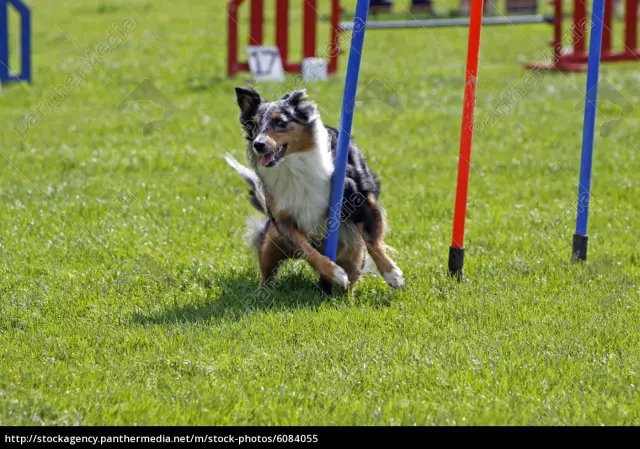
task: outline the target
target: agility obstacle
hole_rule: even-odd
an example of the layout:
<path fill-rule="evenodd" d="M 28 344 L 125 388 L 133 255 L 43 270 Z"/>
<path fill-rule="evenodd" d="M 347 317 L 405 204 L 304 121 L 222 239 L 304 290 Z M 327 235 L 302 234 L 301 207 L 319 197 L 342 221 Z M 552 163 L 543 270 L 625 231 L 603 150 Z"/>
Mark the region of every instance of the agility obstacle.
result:
<path fill-rule="evenodd" d="M 576 229 L 573 239 L 573 260 L 587 261 L 587 246 L 588 238 L 587 234 L 593 152 L 599 73 L 603 40 L 604 17 L 606 13 L 605 0 L 594 0 L 592 15 L 587 78 L 585 100 L 582 147 L 576 222 Z"/>
<path fill-rule="evenodd" d="M 564 53 L 563 40 L 563 28 L 562 19 L 564 14 L 562 0 L 551 0 L 554 4 L 554 34 L 552 43 L 553 53 L 551 63 L 541 63 L 535 62 L 526 64 L 527 68 L 548 70 L 553 69 L 568 72 L 580 72 L 586 70 L 589 57 L 586 51 L 586 38 L 588 21 L 587 16 L 586 0 L 573 0 L 573 16 L 571 28 L 571 44 L 572 50 Z M 620 51 L 613 51 L 612 46 L 614 0 L 604 0 L 602 47 L 601 56 L 601 62 L 632 61 L 638 61 L 640 57 L 640 51 L 637 38 L 638 8 L 638 0 L 625 0 L 624 33 L 624 48 Z"/>
<path fill-rule="evenodd" d="M 315 57 L 328 59 L 328 74 L 336 73 L 339 53 L 339 17 L 340 11 L 339 0 L 331 0 L 330 38 L 330 42 L 320 48 L 317 47 L 317 23 L 318 17 L 317 0 L 303 0 L 302 39 L 302 59 Z M 275 46 L 278 47 L 283 64 L 284 71 L 288 73 L 300 73 L 302 63 L 289 61 L 289 0 L 275 0 Z M 238 34 L 239 24 L 239 7 L 246 0 L 230 0 L 228 4 L 228 19 L 227 40 L 228 46 L 227 73 L 230 78 L 242 71 L 249 71 L 248 61 L 240 61 L 238 56 L 239 46 Z M 263 25 L 265 18 L 265 9 L 264 0 L 247 0 L 250 4 L 248 45 L 257 46 L 265 46 Z"/>
<path fill-rule="evenodd" d="M 483 17 L 482 25 L 487 26 L 512 25 L 543 23 L 553 23 L 555 17 L 547 17 L 534 13 L 537 9 L 537 0 L 507 0 L 506 5 L 507 12 L 519 13 L 526 12 L 530 14 L 518 15 Z M 443 18 L 400 20 L 370 21 L 367 25 L 367 29 L 396 29 L 419 28 L 460 27 L 470 25 L 470 18 L 466 17 L 453 18 L 445 17 Z M 340 31 L 348 31 L 352 29 L 353 25 L 351 22 L 344 22 L 340 24 Z M 494 9 L 493 3 L 487 0 L 483 0 L 483 11 L 489 8 Z M 465 0 L 461 5 L 463 9 L 469 1 Z"/>
<path fill-rule="evenodd" d="M 538 0 L 506 0 L 506 9 L 507 13 L 514 14 L 535 14 L 537 10 L 538 6 Z"/>
<path fill-rule="evenodd" d="M 352 124 L 355 107 L 356 94 L 369 7 L 369 0 L 358 0 L 354 22 L 360 25 L 353 28 L 352 36 L 346 75 L 339 129 L 335 163 L 331 189 L 327 239 L 325 247 L 325 255 L 335 262 L 337 252 L 339 228 L 341 219 L 342 205 L 347 166 Z M 329 286 L 322 286 L 326 289 Z"/>
<path fill-rule="evenodd" d="M 332 74 L 337 73 L 340 50 L 340 33 L 353 31 L 353 22 L 339 22 L 341 9 L 339 0 L 331 0 L 330 31 L 330 42 L 326 45 L 318 47 L 317 40 L 318 0 L 301 0 L 303 8 L 302 27 L 302 59 L 315 57 L 328 60 L 327 73 Z M 239 8 L 244 3 L 248 3 L 249 23 L 246 44 L 253 46 L 264 46 L 265 0 L 229 0 L 228 5 L 227 54 L 227 75 L 232 78 L 240 72 L 250 71 L 248 61 L 239 61 Z M 283 65 L 285 73 L 301 73 L 302 61 L 289 61 L 289 12 L 290 0 L 275 0 L 275 14 L 274 18 L 275 36 L 274 44 L 279 50 Z M 506 0 L 506 12 L 520 13 L 525 12 L 530 14 L 489 17 L 483 18 L 483 25 L 488 26 L 511 25 L 542 23 L 554 23 L 555 18 L 533 13 L 537 10 L 537 0 Z M 469 18 L 460 17 L 458 18 L 439 18 L 419 20 L 370 21 L 366 26 L 370 29 L 430 28 L 441 27 L 458 27 L 469 26 Z"/>
<path fill-rule="evenodd" d="M 26 4 L 19 0 L 0 0 L 0 83 L 17 82 L 26 82 L 31 83 L 32 79 L 31 58 L 31 16 L 30 11 Z M 10 70 L 10 62 L 9 41 L 10 37 L 9 26 L 9 5 L 13 6 L 20 16 L 20 54 L 21 68 L 19 73 L 13 73 Z"/>
<path fill-rule="evenodd" d="M 483 21 L 483 11 L 482 0 L 472 0 L 469 31 L 463 108 L 456 194 L 452 238 L 449 254 L 448 267 L 451 275 L 461 279 L 464 262 L 464 236 L 471 157 L 475 107 L 479 60 L 480 40 Z"/>
<path fill-rule="evenodd" d="M 470 18 L 446 18 L 443 19 L 405 20 L 381 21 L 371 22 L 367 24 L 367 29 L 395 29 L 418 28 L 458 27 L 470 25 Z M 501 17 L 487 17 L 483 18 L 482 25 L 510 25 L 540 23 L 552 23 L 554 19 L 551 17 L 547 17 L 540 15 L 529 15 L 525 16 Z M 340 25 L 340 31 L 351 31 L 353 27 L 353 22 L 347 22 Z"/>

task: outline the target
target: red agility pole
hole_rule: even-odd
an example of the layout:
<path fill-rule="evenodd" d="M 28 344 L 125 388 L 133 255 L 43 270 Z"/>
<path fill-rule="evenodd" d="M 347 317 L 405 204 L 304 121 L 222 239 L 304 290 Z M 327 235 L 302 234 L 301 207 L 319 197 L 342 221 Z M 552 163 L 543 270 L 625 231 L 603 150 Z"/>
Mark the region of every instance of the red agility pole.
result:
<path fill-rule="evenodd" d="M 235 75 L 239 69 L 238 66 L 238 8 L 239 2 L 235 0 L 230 0 L 228 4 L 227 22 L 228 32 L 227 72 L 227 76 L 231 77 Z"/>
<path fill-rule="evenodd" d="M 263 14 L 264 4 L 263 0 L 251 0 L 250 20 L 250 24 L 249 45 L 255 46 L 259 46 L 263 45 Z"/>
<path fill-rule="evenodd" d="M 304 0 L 303 17 L 303 58 L 312 58 L 316 56 L 316 41 L 317 35 L 316 28 L 317 0 Z"/>
<path fill-rule="evenodd" d="M 461 280 L 464 261 L 464 227 L 465 223 L 471 155 L 477 82 L 479 59 L 480 39 L 482 26 L 483 0 L 472 0 L 470 18 L 467 59 L 460 145 L 456 198 L 452 237 L 452 243 L 450 249 L 448 266 L 451 274 Z"/>

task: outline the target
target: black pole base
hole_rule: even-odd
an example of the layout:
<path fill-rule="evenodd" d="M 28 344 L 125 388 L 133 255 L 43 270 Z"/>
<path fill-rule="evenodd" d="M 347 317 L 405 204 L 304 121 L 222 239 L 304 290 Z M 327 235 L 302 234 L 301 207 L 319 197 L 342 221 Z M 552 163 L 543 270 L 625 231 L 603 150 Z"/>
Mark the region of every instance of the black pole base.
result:
<path fill-rule="evenodd" d="M 587 259 L 588 235 L 582 235 L 574 234 L 573 240 L 573 244 L 572 259 L 575 261 L 586 261 Z"/>
<path fill-rule="evenodd" d="M 462 278 L 462 272 L 464 261 L 464 255 L 465 251 L 464 248 L 459 248 L 452 246 L 450 246 L 448 265 L 450 275 L 457 278 L 459 282 Z"/>

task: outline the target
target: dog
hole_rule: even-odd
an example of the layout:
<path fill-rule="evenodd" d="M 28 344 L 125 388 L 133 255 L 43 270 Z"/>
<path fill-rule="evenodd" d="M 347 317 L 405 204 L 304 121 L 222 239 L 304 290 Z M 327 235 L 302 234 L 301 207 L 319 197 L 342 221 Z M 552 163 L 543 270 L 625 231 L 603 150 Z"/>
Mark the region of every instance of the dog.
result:
<path fill-rule="evenodd" d="M 404 285 L 403 273 L 389 256 L 387 246 L 383 240 L 387 227 L 386 214 L 378 202 L 380 183 L 365 161 L 360 149 L 350 140 L 342 213 L 339 225 L 339 244 L 335 263 L 323 254 L 328 223 L 329 203 L 339 130 L 323 124 L 316 104 L 307 98 L 306 89 L 288 93 L 279 100 L 267 102 L 254 89 L 237 87 L 236 98 L 240 111 L 239 119 L 247 141 L 246 154 L 252 169 L 241 164 L 228 154 L 224 157 L 228 164 L 237 171 L 250 186 L 249 201 L 265 217 L 250 223 L 247 238 L 248 243 L 257 249 L 260 272 L 260 286 L 275 278 L 281 262 L 290 259 L 305 259 L 320 275 L 320 285 L 326 292 L 334 284 L 353 292 L 353 288 L 365 270 L 367 252 L 379 272 L 390 287 L 397 288 Z"/>

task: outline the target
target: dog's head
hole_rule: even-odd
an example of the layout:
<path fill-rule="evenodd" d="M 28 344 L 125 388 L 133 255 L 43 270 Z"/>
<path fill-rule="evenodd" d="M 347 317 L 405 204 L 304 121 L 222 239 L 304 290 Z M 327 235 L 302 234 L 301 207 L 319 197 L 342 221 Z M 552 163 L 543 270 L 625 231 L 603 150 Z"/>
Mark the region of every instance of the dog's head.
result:
<path fill-rule="evenodd" d="M 254 158 L 257 163 L 265 167 L 275 167 L 285 156 L 298 152 L 313 150 L 313 125 L 319 116 L 317 107 L 313 102 L 307 101 L 306 90 L 297 91 L 286 94 L 279 100 L 271 102 L 264 101 L 258 92 L 253 89 L 237 88 L 236 93 L 237 101 L 240 108 L 240 121 L 243 127 L 247 139 L 251 142 Z"/>

